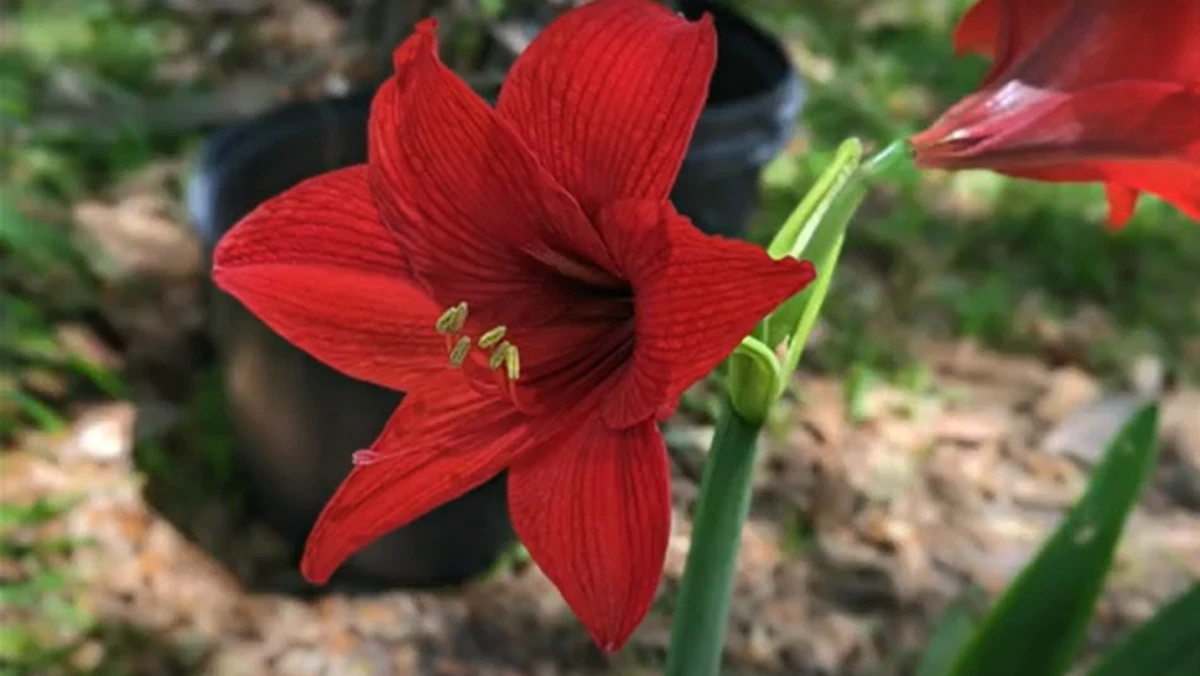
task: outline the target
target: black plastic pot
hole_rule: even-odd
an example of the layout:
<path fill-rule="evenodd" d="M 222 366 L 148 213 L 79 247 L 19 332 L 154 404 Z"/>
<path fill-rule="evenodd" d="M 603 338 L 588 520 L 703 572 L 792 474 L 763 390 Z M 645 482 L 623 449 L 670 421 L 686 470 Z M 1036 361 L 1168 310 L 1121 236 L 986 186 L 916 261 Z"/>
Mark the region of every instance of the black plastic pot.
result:
<path fill-rule="evenodd" d="M 252 492 L 259 514 L 295 543 L 300 544 L 327 499 L 350 468 L 350 453 L 370 444 L 400 399 L 400 395 L 340 375 L 283 341 L 227 295 L 214 292 L 211 328 L 225 381 L 229 412 L 252 484 Z M 759 170 L 785 143 L 800 105 L 801 87 L 777 44 L 734 14 L 714 7 L 720 54 L 713 87 L 671 199 L 706 232 L 740 236 L 754 206 Z M 206 142 L 188 192 L 190 220 L 210 251 L 221 235 L 258 204 L 311 176 L 365 160 L 369 92 L 342 99 L 295 104 L 260 118 L 217 131 Z M 420 586 L 454 584 L 485 570 L 511 539 L 502 476 L 385 537 L 346 562 L 340 577 L 373 584 Z"/>
<path fill-rule="evenodd" d="M 764 165 L 779 153 L 792 135 L 795 120 L 803 103 L 803 86 L 778 42 L 720 3 L 694 1 L 679 3 L 680 8 L 692 19 L 707 11 L 713 15 L 718 38 L 718 61 L 713 76 L 707 103 L 697 123 L 690 146 L 671 194 L 671 200 L 682 214 L 687 215 L 702 231 L 728 236 L 742 236 L 757 202 L 759 177 Z"/>

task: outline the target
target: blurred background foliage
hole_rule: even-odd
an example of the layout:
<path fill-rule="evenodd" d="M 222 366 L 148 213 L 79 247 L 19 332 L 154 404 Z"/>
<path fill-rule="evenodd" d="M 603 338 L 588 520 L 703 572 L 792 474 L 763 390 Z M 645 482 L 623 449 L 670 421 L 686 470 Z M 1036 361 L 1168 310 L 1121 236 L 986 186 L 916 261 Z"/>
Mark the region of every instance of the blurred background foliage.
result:
<path fill-rule="evenodd" d="M 0 7 L 0 426 L 0 444 L 15 449 L 33 432 L 63 431 L 83 403 L 131 398 L 146 380 L 168 381 L 175 419 L 138 431 L 139 470 L 174 477 L 178 491 L 237 492 L 237 480 L 206 347 L 192 338 L 204 313 L 197 297 L 174 298 L 127 259 L 125 240 L 107 241 L 95 222 L 159 219 L 183 223 L 181 172 L 203 132 L 220 122 L 266 109 L 280 100 L 348 90 L 355 81 L 372 81 L 411 14 L 434 9 L 445 19 L 447 63 L 483 81 L 497 78 L 496 44 L 510 40 L 521 16 L 544 17 L 543 4 L 497 0 L 397 3 L 354 1 L 291 3 L 179 0 L 16 0 Z M 880 380 L 919 390 L 928 386 L 929 368 L 914 345 L 925 339 L 971 339 L 993 349 L 1036 356 L 1051 365 L 1076 364 L 1114 386 L 1144 377 L 1136 367 L 1148 360 L 1168 387 L 1200 379 L 1200 228 L 1155 199 L 1144 198 L 1133 221 L 1117 234 L 1104 231 L 1105 204 L 1099 187 L 1021 183 L 983 172 L 908 172 L 873 193 L 854 224 L 815 348 L 806 351 L 805 369 L 844 380 L 854 418 L 856 395 Z M 795 140 L 763 173 L 763 203 L 751 236 L 765 242 L 848 134 L 876 148 L 918 129 L 974 85 L 986 66 L 980 58 L 954 58 L 948 36 L 967 0 L 747 0 L 735 3 L 782 39 L 807 85 L 807 102 Z M 72 602 L 76 591 L 63 554 L 89 543 L 44 529 L 72 508 L 69 499 L 17 504 L 8 485 L 0 515 L 0 673 L 36 673 L 62 661 L 62 638 L 94 630 L 88 609 Z M 300 6 L 280 21 L 265 8 L 275 4 Z M 171 243 L 180 260 L 196 256 L 186 243 Z M 122 642 L 144 645 L 132 629 L 119 631 Z M 177 282 L 170 260 L 154 269 Z M 177 442 L 189 450 L 186 461 L 167 447 Z M 146 208 L 110 207 L 127 198 Z"/>

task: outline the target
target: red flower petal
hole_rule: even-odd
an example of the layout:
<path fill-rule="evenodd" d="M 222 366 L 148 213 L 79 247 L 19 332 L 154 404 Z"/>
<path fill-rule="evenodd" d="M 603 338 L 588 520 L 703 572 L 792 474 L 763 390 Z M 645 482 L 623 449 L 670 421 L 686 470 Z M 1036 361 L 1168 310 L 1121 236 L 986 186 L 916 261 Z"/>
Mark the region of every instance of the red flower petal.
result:
<path fill-rule="evenodd" d="M 810 263 L 793 259 L 773 260 L 761 248 L 744 242 L 705 236 L 664 202 L 624 201 L 609 205 L 600 214 L 598 222 L 614 255 L 626 267 L 625 274 L 634 289 L 635 315 L 635 351 L 629 368 L 603 405 L 604 421 L 616 427 L 631 425 L 663 411 L 659 408 L 712 370 L 752 330 L 756 323 L 783 301 L 806 287 L 816 275 Z"/>
<path fill-rule="evenodd" d="M 611 387 L 618 379 L 633 350 L 634 336 L 634 321 L 632 315 L 632 298 L 621 302 L 624 319 L 619 321 L 568 316 L 543 330 L 514 334 L 513 340 L 522 355 L 521 379 L 516 383 L 518 407 L 528 414 L 547 415 L 577 405 L 580 400 L 595 391 Z"/>
<path fill-rule="evenodd" d="M 1200 221 L 1200 159 L 1189 162 L 1165 160 L 1161 161 L 1138 161 L 1116 162 L 1100 165 L 1101 170 L 1111 183 L 1122 184 L 1152 194 L 1173 205 L 1192 220 Z M 1114 210 L 1108 224 L 1113 227 L 1119 226 L 1124 220 L 1119 218 L 1121 202 L 1115 199 L 1111 189 L 1108 194 Z"/>
<path fill-rule="evenodd" d="M 1200 155 L 1200 91 L 1192 93 L 1175 84 L 1146 81 L 1119 81 L 1072 92 L 1042 90 L 1014 82 L 998 90 L 974 94 L 953 107 L 929 128 L 911 139 L 921 165 L 955 168 L 1060 163 L 1078 159 L 1143 158 Z"/>
<path fill-rule="evenodd" d="M 1015 177 L 1054 182 L 1104 182 L 1110 205 L 1109 228 L 1119 228 L 1131 217 L 1139 191 L 1151 193 L 1176 207 L 1189 218 L 1200 221 L 1200 159 L 1192 162 L 1165 159 L 1161 160 L 1119 160 L 1086 162 L 1070 165 L 1051 165 L 1003 171 Z"/>
<path fill-rule="evenodd" d="M 506 78 L 497 103 L 497 112 L 509 119 L 546 168 L 571 192 L 590 215 L 604 204 L 621 198 L 665 199 L 672 186 L 707 93 L 716 56 L 715 33 L 709 15 L 692 24 L 649 0 L 597 0 L 562 16 L 547 27 L 519 57 Z"/>
<path fill-rule="evenodd" d="M 1076 0 L 980 0 L 963 18 L 955 32 L 955 46 L 958 51 L 976 51 L 992 58 L 992 66 L 979 87 L 986 87 L 996 81 L 1041 42 L 1074 4 Z"/>
<path fill-rule="evenodd" d="M 356 166 L 309 179 L 258 207 L 221 239 L 214 254 L 213 277 L 218 286 L 241 301 L 256 316 L 290 342 L 349 376 L 394 389 L 407 390 L 431 374 L 445 369 L 447 355 L 444 340 L 433 331 L 438 312 L 426 296 L 406 279 L 404 256 L 380 221 L 368 195 L 366 166 Z"/>
<path fill-rule="evenodd" d="M 1152 3 L 1141 0 L 982 0 L 966 14 L 954 33 L 958 51 L 976 51 L 993 57 L 993 65 L 980 87 L 986 87 L 1002 79 L 1019 79 L 1030 85 L 1053 85 L 1058 88 L 1077 87 L 1125 79 L 1144 79 L 1185 84 L 1200 83 L 1200 0 L 1160 0 Z"/>
<path fill-rule="evenodd" d="M 593 416 L 559 446 L 522 458 L 510 468 L 508 478 L 509 505 L 515 531 L 534 560 L 555 585 L 601 649 L 610 653 L 621 647 L 648 611 L 661 575 L 670 526 L 669 474 L 664 443 L 655 425 L 650 421 L 619 431 L 609 430 Z"/>
<path fill-rule="evenodd" d="M 951 110 L 928 130 L 912 138 L 919 165 L 949 168 L 987 167 L 1015 177 L 1058 182 L 1102 181 L 1109 185 L 1110 225 L 1119 226 L 1131 215 L 1136 191 L 1150 192 L 1171 203 L 1194 219 L 1200 217 L 1200 95 L 1168 83 L 1123 81 L 1069 93 L 1030 91 L 1028 101 L 1005 111 L 996 104 L 999 94 L 976 94 Z"/>
<path fill-rule="evenodd" d="M 1058 88 L 1077 88 L 1123 80 L 1140 79 L 1181 84 L 1200 84 L 1200 0 L 1159 0 L 1155 2 L 1140 0 L 1077 0 L 1053 22 L 1046 18 L 1056 3 L 1042 0 L 1019 0 L 1026 15 L 1037 15 L 1030 21 L 1024 16 L 1020 19 L 1036 26 L 1016 25 L 1016 29 L 1026 29 L 1033 41 L 1018 53 L 1022 62 L 1014 64 L 1010 76 L 1037 84 L 1051 84 Z"/>
<path fill-rule="evenodd" d="M 369 451 L 357 454 L 358 462 L 325 507 L 309 536 L 301 566 L 303 575 L 312 582 L 324 583 L 345 559 L 380 536 L 469 491 L 499 473 L 523 451 L 543 441 L 531 419 L 515 412 L 510 406 L 471 390 L 460 372 L 456 371 L 429 378 L 418 391 L 408 394 Z"/>
<path fill-rule="evenodd" d="M 956 54 L 977 53 L 989 58 L 993 58 L 1001 8 L 1005 0 L 978 0 L 963 16 L 954 31 L 953 42 Z"/>
<path fill-rule="evenodd" d="M 394 52 L 396 74 L 379 90 L 372 104 L 369 135 L 372 192 L 379 209 L 409 258 L 414 275 L 443 307 L 466 300 L 487 324 L 530 322 L 572 299 L 561 283 L 562 276 L 590 276 L 607 279 L 608 256 L 599 236 L 571 196 L 541 166 L 511 128 L 437 58 L 434 21 L 426 21 Z M 488 315 L 498 304 L 506 307 L 505 316 Z"/>
<path fill-rule="evenodd" d="M 1104 186 L 1109 206 L 1109 216 L 1107 224 L 1110 229 L 1117 229 L 1121 227 L 1132 217 L 1139 194 L 1137 190 L 1130 187 L 1109 183 Z"/>
<path fill-rule="evenodd" d="M 1139 190 L 1156 194 L 1195 219 L 1200 212 L 1200 34 L 1200 0 L 982 0 L 969 11 L 956 30 L 956 48 L 991 53 L 995 62 L 980 91 L 961 100 L 927 129 L 910 138 L 919 166 L 953 169 L 987 168 L 1017 177 L 1051 181 L 1100 181 L 1105 183 L 1110 206 L 1109 226 L 1119 226 L 1131 216 Z"/>

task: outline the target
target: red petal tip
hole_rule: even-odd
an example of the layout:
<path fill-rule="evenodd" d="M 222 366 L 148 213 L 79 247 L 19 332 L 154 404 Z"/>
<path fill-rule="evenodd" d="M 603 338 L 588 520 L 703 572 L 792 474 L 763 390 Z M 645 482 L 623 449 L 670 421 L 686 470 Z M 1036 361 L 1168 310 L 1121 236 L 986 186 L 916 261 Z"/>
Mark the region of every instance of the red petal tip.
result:
<path fill-rule="evenodd" d="M 430 35 L 436 33 L 438 22 L 436 18 L 427 18 L 418 22 L 414 25 L 413 34 Z"/>
<path fill-rule="evenodd" d="M 326 585 L 332 574 L 332 570 L 324 570 L 313 561 L 307 553 L 302 559 L 300 567 L 300 571 L 302 575 L 310 584 L 317 585 Z"/>
<path fill-rule="evenodd" d="M 435 18 L 427 18 L 416 24 L 410 37 L 401 42 L 393 51 L 393 68 L 398 71 L 405 67 L 416 55 L 417 50 L 422 47 L 436 45 L 436 31 L 438 23 Z"/>

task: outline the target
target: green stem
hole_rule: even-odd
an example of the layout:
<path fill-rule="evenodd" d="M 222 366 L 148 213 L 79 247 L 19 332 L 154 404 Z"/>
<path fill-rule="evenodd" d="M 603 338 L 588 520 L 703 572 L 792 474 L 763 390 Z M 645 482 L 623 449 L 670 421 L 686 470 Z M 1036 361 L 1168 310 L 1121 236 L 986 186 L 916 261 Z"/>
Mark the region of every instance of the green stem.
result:
<path fill-rule="evenodd" d="M 911 149 L 905 140 L 898 140 L 891 143 L 865 162 L 862 167 L 867 174 L 875 178 L 888 176 L 890 173 L 912 168 L 912 154 Z"/>
<path fill-rule="evenodd" d="M 675 610 L 665 676 L 716 676 L 719 672 L 733 579 L 742 528 L 749 509 L 752 471 L 760 425 L 749 422 L 735 412 L 729 401 L 725 399 L 702 478 L 689 551 Z"/>

